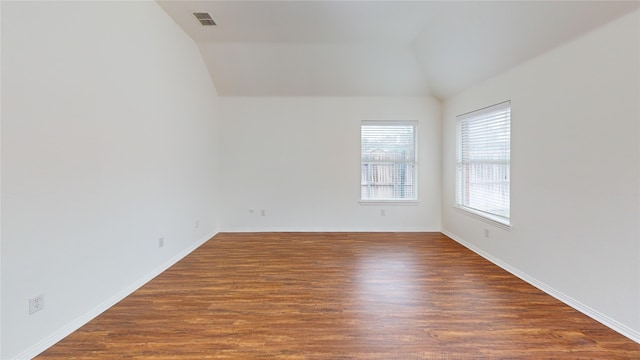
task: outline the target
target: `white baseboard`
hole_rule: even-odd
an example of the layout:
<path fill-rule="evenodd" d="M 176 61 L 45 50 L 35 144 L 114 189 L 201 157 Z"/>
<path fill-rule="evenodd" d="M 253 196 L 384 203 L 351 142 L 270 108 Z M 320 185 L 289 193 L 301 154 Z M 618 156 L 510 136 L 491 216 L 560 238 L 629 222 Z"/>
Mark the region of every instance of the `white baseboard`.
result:
<path fill-rule="evenodd" d="M 217 234 L 217 231 L 195 242 L 133 283 L 97 306 L 91 310 L 42 340 L 14 358 L 16 360 L 31 359 L 44 351 L 75 331 L 120 301 L 175 264 Z"/>
<path fill-rule="evenodd" d="M 452 239 L 508 272 L 537 288 L 560 301 L 595 320 L 636 342 L 640 344 L 640 332 L 633 329 L 609 317 L 552 287 L 517 269 L 486 252 L 457 236 L 443 229 L 441 232 Z"/>
<path fill-rule="evenodd" d="M 291 232 L 314 233 L 337 232 L 364 232 L 362 233 L 371 232 L 441 232 L 441 228 L 431 228 L 423 227 L 409 228 L 405 227 L 375 228 L 350 228 L 328 227 L 276 227 L 272 228 L 268 227 L 252 227 L 250 228 L 238 227 L 225 228 L 223 232 L 235 233 L 244 232 L 252 233 L 265 232 L 267 233 L 272 232 Z"/>

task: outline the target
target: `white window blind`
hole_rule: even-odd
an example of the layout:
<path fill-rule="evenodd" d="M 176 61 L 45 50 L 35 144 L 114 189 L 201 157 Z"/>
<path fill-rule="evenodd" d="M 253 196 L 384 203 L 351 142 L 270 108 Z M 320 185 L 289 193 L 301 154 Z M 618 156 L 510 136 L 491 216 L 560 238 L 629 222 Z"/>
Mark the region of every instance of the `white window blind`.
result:
<path fill-rule="evenodd" d="M 493 106 L 459 116 L 457 118 L 457 205 L 462 208 L 501 223 L 508 225 L 510 217 L 510 133 L 511 103 L 507 101 Z"/>
<path fill-rule="evenodd" d="M 361 127 L 361 200 L 417 200 L 416 161 L 416 130 L 417 122 L 405 122 L 363 121 Z"/>

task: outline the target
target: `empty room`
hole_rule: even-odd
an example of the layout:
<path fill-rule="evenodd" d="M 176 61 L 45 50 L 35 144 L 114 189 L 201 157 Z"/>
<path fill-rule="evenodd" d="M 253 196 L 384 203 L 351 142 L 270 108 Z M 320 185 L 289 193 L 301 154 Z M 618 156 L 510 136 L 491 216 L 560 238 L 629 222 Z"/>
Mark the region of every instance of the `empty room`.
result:
<path fill-rule="evenodd" d="M 0 236 L 0 359 L 640 359 L 640 1 L 315 1 L 1 1 Z"/>

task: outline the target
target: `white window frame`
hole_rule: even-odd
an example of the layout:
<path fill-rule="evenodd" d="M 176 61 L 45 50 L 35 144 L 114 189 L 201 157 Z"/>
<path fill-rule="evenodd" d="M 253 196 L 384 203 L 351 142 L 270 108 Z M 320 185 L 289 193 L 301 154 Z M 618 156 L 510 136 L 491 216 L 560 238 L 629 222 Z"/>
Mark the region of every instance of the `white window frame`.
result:
<path fill-rule="evenodd" d="M 456 208 L 472 214 L 500 226 L 507 228 L 511 228 L 511 150 L 511 101 L 506 101 L 488 107 L 457 116 L 456 137 Z M 467 137 L 474 135 L 475 139 L 471 140 Z M 474 142 L 477 150 L 474 151 L 472 142 Z M 478 141 L 484 138 L 484 143 Z"/>
<path fill-rule="evenodd" d="M 364 120 L 361 122 L 360 133 L 361 144 L 360 149 L 360 171 L 361 171 L 359 192 L 360 190 L 360 204 L 367 205 L 382 203 L 388 204 L 390 203 L 401 204 L 405 204 L 409 205 L 418 203 L 418 188 L 419 184 L 418 179 L 418 121 L 413 121 L 399 120 L 395 121 L 391 120 Z M 391 127 L 396 126 L 413 126 L 413 150 L 414 148 L 413 160 L 397 161 L 393 163 L 409 163 L 413 165 L 413 177 L 414 197 L 406 198 L 367 198 L 363 196 L 363 186 L 365 186 L 365 181 L 363 173 L 363 167 L 365 162 L 370 163 L 373 161 L 365 161 L 362 151 L 363 150 L 362 137 L 362 130 L 364 126 L 387 126 Z M 385 161 L 387 164 L 389 161 Z"/>

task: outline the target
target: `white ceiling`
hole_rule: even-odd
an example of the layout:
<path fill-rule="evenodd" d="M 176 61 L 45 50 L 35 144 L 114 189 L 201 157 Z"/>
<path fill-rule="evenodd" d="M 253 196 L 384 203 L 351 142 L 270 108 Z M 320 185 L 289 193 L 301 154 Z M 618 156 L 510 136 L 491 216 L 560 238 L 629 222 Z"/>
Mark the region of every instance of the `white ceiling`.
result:
<path fill-rule="evenodd" d="M 448 1 L 159 1 L 159 5 L 197 42 L 219 94 L 225 96 L 376 96 L 431 95 L 442 99 L 544 52 L 639 7 L 640 1 L 512 1 L 508 2 Z M 201 11 L 210 13 L 218 26 L 202 27 L 191 13 Z"/>

